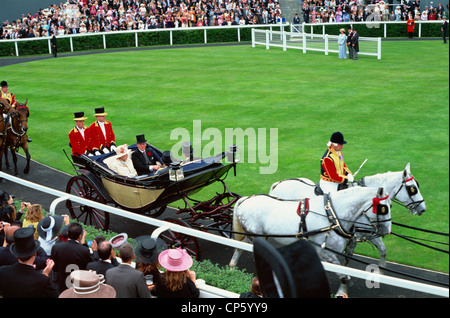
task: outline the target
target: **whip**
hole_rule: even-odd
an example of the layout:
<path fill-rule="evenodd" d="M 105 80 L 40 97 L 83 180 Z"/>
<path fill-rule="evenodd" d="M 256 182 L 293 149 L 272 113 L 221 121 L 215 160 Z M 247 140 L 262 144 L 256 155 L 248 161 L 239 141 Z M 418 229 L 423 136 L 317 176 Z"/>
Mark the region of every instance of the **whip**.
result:
<path fill-rule="evenodd" d="M 358 169 L 353 175 L 355 177 L 366 162 L 368 159 L 365 159 Z"/>

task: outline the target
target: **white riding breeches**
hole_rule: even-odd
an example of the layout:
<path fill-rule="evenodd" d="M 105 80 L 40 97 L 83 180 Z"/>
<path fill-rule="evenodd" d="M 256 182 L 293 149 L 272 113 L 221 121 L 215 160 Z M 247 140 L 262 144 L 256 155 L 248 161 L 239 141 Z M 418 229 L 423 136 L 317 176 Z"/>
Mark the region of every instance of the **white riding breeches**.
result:
<path fill-rule="evenodd" d="M 337 192 L 338 190 L 339 183 L 332 182 L 326 181 L 325 181 L 321 179 L 319 183 L 320 185 L 321 190 L 322 188 L 323 193 L 330 193 Z"/>

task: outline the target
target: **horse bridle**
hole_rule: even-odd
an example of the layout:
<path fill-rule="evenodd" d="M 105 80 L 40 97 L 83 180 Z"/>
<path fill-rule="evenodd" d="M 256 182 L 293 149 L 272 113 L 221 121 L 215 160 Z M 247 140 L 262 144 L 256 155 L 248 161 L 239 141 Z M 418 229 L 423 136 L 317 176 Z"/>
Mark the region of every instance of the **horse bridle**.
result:
<path fill-rule="evenodd" d="M 13 120 L 15 118 L 19 115 L 18 112 L 16 112 L 22 109 L 29 109 L 25 106 L 20 106 L 16 108 L 17 111 L 14 111 L 10 112 L 10 127 L 13 134 L 19 137 L 22 137 L 26 132 L 23 128 L 22 122 L 28 122 L 28 116 L 26 119 L 22 120 L 21 121 L 19 117 L 18 124 L 21 131 L 22 132 L 18 132 L 14 129 Z"/>
<path fill-rule="evenodd" d="M 406 176 L 403 176 L 402 183 L 398 190 L 397 191 L 394 196 L 394 200 L 393 201 L 407 208 L 412 212 L 421 204 L 425 201 L 421 200 L 415 201 L 413 197 L 419 193 L 418 188 L 420 188 L 419 184 L 416 179 L 417 187 L 414 185 L 407 185 L 407 183 L 413 180 L 414 180 L 414 176 L 409 177 L 411 178 L 406 179 Z M 405 204 L 397 199 L 396 198 L 397 194 L 400 192 L 403 187 L 405 187 L 407 191 L 409 197 L 412 202 L 408 204 Z"/>

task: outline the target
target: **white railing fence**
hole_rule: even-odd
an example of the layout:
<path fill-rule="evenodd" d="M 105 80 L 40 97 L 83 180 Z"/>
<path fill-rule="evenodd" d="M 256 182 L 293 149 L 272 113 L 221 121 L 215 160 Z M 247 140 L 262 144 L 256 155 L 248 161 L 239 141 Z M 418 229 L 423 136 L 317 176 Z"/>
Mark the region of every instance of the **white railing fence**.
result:
<path fill-rule="evenodd" d="M 204 44 L 208 44 L 208 31 L 214 30 L 235 29 L 237 33 L 237 41 L 241 43 L 241 30 L 251 28 L 268 28 L 271 30 L 274 28 L 281 30 L 285 27 L 289 25 L 289 23 L 284 24 L 262 25 L 248 25 L 226 26 L 191 27 L 183 28 L 152 29 L 146 30 L 115 31 L 111 32 L 82 33 L 56 36 L 57 39 L 62 39 L 69 38 L 71 52 L 74 52 L 74 48 L 73 39 L 95 36 L 102 36 L 103 44 L 103 49 L 108 49 L 108 37 L 118 34 L 134 34 L 134 43 L 135 47 L 139 47 L 139 34 L 144 33 L 169 32 L 169 43 L 171 47 L 173 44 L 174 33 L 188 31 L 203 31 Z M 19 56 L 19 43 L 31 41 L 48 41 L 48 46 L 49 54 L 52 54 L 51 41 L 51 37 L 37 37 L 35 38 L 26 38 L 16 39 L 0 40 L 0 45 L 3 43 L 13 42 L 15 46 L 15 50 L 16 56 Z"/>
<path fill-rule="evenodd" d="M 406 31 L 406 21 L 363 21 L 361 22 L 340 22 L 318 23 L 313 23 L 291 24 L 290 27 L 290 32 L 296 32 L 307 33 L 307 29 L 310 28 L 311 35 L 313 35 L 313 30 L 315 26 L 322 26 L 322 34 L 325 35 L 327 26 L 333 26 L 340 25 L 344 28 L 347 28 L 348 26 L 358 28 L 359 25 L 364 25 L 368 28 L 383 28 L 383 37 L 387 38 L 388 26 L 393 25 L 403 25 Z M 442 21 L 437 20 L 433 20 L 425 21 L 419 20 L 415 22 L 417 30 L 417 35 L 420 39 L 422 36 L 422 25 L 429 24 L 442 24 Z"/>
<path fill-rule="evenodd" d="M 52 203 L 49 210 L 49 214 L 54 214 L 58 204 L 67 200 L 75 202 L 95 208 L 129 219 L 157 227 L 150 236 L 157 238 L 163 232 L 169 230 L 224 245 L 234 248 L 238 248 L 253 253 L 253 245 L 202 231 L 182 226 L 113 207 L 72 195 L 10 175 L 0 171 L 0 177 L 19 184 L 57 197 Z M 364 271 L 328 263 L 322 262 L 325 270 L 333 272 L 340 273 L 365 280 L 368 279 L 384 284 L 391 285 L 443 297 L 449 297 L 449 289 L 441 287 L 406 280 L 371 272 Z M 200 294 L 204 297 L 216 297 L 233 298 L 239 295 L 205 285 Z"/>
<path fill-rule="evenodd" d="M 325 34 L 314 34 L 295 32 L 285 32 L 266 30 L 260 30 L 252 29 L 252 47 L 259 45 L 265 45 L 267 50 L 271 47 L 281 47 L 285 52 L 288 48 L 293 49 L 302 50 L 304 54 L 308 51 L 316 51 L 323 52 L 327 56 L 330 52 L 335 53 L 339 53 L 338 36 Z M 359 55 L 375 56 L 379 59 L 381 59 L 381 38 L 359 37 Z"/>

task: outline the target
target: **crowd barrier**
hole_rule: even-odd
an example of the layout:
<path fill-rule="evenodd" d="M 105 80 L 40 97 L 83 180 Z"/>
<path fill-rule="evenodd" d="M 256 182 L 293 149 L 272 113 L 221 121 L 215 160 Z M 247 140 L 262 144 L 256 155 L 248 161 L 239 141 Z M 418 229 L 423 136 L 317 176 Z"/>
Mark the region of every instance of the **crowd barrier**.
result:
<path fill-rule="evenodd" d="M 208 31 L 215 30 L 226 30 L 224 29 L 236 30 L 236 38 L 237 42 L 241 42 L 241 30 L 251 28 L 265 28 L 271 30 L 275 28 L 281 30 L 285 27 L 289 26 L 289 22 L 284 24 L 260 25 L 248 25 L 226 26 L 191 27 L 183 28 L 152 29 L 146 30 L 115 31 L 111 32 L 104 32 L 84 33 L 64 35 L 58 35 L 56 39 L 63 39 L 68 38 L 70 42 L 70 46 L 71 52 L 74 52 L 74 48 L 73 39 L 76 39 L 94 36 L 102 36 L 103 44 L 103 49 L 108 49 L 108 36 L 112 36 L 120 34 L 134 34 L 134 43 L 135 47 L 139 47 L 139 34 L 144 33 L 169 32 L 169 44 L 170 46 L 174 45 L 173 40 L 173 36 L 175 32 L 196 31 L 203 31 L 204 44 L 208 44 Z M 37 37 L 35 38 L 8 39 L 0 40 L 0 48 L 2 43 L 14 43 L 16 56 L 20 55 L 19 44 L 24 42 L 33 41 L 48 41 L 48 53 L 52 55 L 51 37 Z"/>
<path fill-rule="evenodd" d="M 231 247 L 241 249 L 253 253 L 253 245 L 206 232 L 171 223 L 161 220 L 134 213 L 79 197 L 13 176 L 0 171 L 0 177 L 23 186 L 52 195 L 57 197 L 50 206 L 49 213 L 54 214 L 58 204 L 67 200 L 75 202 L 95 208 L 100 209 L 113 214 L 157 227 L 150 236 L 156 238 L 163 232 L 169 230 Z M 385 284 L 422 292 L 443 297 L 449 297 L 449 289 L 432 285 L 406 280 L 384 275 L 351 268 L 325 262 L 322 262 L 324 269 L 331 272 L 340 273 L 365 280 L 369 279 L 380 284 Z M 201 297 L 234 298 L 239 296 L 237 294 L 200 283 Z"/>

